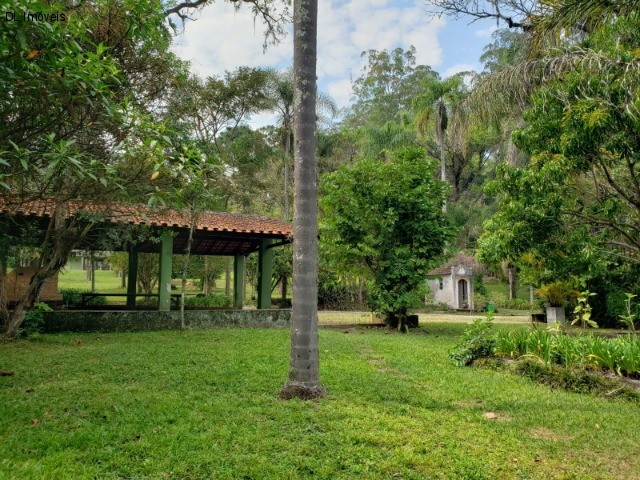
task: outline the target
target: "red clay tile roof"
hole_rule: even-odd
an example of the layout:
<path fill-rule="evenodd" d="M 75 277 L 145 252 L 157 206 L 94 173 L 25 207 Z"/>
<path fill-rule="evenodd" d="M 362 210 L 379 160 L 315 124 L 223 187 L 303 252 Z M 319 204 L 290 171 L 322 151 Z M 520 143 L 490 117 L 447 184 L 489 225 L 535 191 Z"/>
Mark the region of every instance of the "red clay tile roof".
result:
<path fill-rule="evenodd" d="M 68 215 L 73 215 L 82 210 L 91 213 L 105 213 L 109 222 L 113 223 L 146 225 L 154 227 L 189 228 L 189 215 L 184 212 L 166 208 L 153 210 L 143 205 L 131 205 L 119 204 L 97 205 L 92 203 L 68 202 Z M 204 212 L 197 219 L 196 230 L 201 231 L 232 233 L 247 233 L 285 237 L 292 235 L 292 224 L 273 218 L 262 216 L 216 212 Z M 0 213 L 37 217 L 50 217 L 55 207 L 52 201 L 38 200 L 7 205 L 0 200 Z"/>

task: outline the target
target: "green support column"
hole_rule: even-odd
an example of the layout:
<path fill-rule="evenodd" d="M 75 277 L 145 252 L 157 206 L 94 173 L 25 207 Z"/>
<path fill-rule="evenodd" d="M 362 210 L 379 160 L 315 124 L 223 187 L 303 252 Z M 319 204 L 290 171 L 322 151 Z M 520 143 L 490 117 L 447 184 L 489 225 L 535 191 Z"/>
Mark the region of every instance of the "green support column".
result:
<path fill-rule="evenodd" d="M 234 260 L 234 298 L 233 307 L 236 309 L 243 309 L 243 295 L 244 256 L 240 255 L 235 255 Z"/>
<path fill-rule="evenodd" d="M 128 309 L 135 309 L 136 304 L 137 282 L 138 258 L 138 253 L 134 246 L 128 253 L 128 268 L 127 291 L 127 299 L 126 303 Z"/>
<path fill-rule="evenodd" d="M 8 268 L 7 269 L 8 251 L 8 246 L 7 249 L 0 249 L 0 273 L 2 276 L 6 276 Z"/>
<path fill-rule="evenodd" d="M 258 284 L 257 288 L 258 292 L 258 296 L 257 309 L 271 309 L 271 282 L 273 267 L 273 250 L 267 247 L 272 243 L 272 239 L 266 239 L 261 241 L 259 250 L 258 267 Z"/>
<path fill-rule="evenodd" d="M 172 260 L 173 248 L 173 237 L 169 234 L 163 234 L 161 238 L 160 265 L 158 291 L 159 295 L 158 300 L 158 307 L 159 311 L 170 311 L 171 295 Z"/>

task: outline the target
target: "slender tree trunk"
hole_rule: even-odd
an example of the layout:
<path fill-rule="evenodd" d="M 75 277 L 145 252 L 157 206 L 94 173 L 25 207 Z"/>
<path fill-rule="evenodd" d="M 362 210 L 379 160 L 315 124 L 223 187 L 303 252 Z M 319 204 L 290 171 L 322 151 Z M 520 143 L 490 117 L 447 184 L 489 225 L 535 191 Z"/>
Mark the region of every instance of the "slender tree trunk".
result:
<path fill-rule="evenodd" d="M 295 146 L 294 167 L 294 213 L 293 228 L 294 232 L 293 253 L 293 298 L 290 363 L 288 383 L 282 388 L 281 395 L 286 398 L 296 397 L 311 398 L 322 396 L 324 392 L 319 380 L 318 338 L 317 325 L 317 196 L 315 151 L 317 30 L 317 0 L 294 0 L 294 142 Z"/>
<path fill-rule="evenodd" d="M 226 261 L 225 268 L 225 296 L 229 296 L 231 292 L 231 265 L 229 261 Z"/>
<path fill-rule="evenodd" d="M 91 281 L 92 271 L 91 252 L 90 253 L 89 260 L 87 263 L 87 258 L 83 256 L 83 264 L 86 264 L 87 269 L 86 269 L 85 273 L 86 277 L 86 281 Z"/>
<path fill-rule="evenodd" d="M 7 257 L 4 251 L 3 253 L 0 254 L 0 324 L 7 325 L 9 318 L 9 313 L 7 305 L 6 279 L 7 273 Z"/>
<path fill-rule="evenodd" d="M 509 293 L 509 300 L 514 300 L 516 296 L 516 283 L 515 274 L 513 266 L 509 265 L 508 268 Z"/>
<path fill-rule="evenodd" d="M 125 270 L 124 270 L 120 272 L 121 278 L 121 288 L 126 288 L 127 284 L 126 285 L 126 280 L 127 274 Z"/>
<path fill-rule="evenodd" d="M 364 285 L 363 278 L 359 276 L 358 281 L 358 301 L 359 305 L 363 305 L 364 301 Z"/>
<path fill-rule="evenodd" d="M 288 278 L 286 274 L 283 274 L 281 278 L 281 291 L 282 307 L 284 308 L 286 302 L 287 296 Z"/>
<path fill-rule="evenodd" d="M 534 288 L 531 284 L 529 287 L 529 301 L 533 306 L 534 300 Z"/>
<path fill-rule="evenodd" d="M 441 168 L 440 177 L 441 181 L 446 183 L 446 160 L 445 156 L 444 135 L 442 131 L 439 143 L 440 151 L 440 163 Z M 443 204 L 443 212 L 447 212 L 447 203 L 446 198 Z"/>

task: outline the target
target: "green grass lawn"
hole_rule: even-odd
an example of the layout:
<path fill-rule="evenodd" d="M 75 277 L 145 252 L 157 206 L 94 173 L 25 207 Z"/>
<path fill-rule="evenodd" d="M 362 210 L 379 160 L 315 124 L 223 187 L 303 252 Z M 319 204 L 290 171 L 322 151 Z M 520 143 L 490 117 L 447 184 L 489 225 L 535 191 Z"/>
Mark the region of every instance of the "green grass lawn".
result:
<path fill-rule="evenodd" d="M 174 479 L 296 478 L 517 479 L 637 479 L 640 471 L 639 443 L 640 413 L 637 404 L 547 389 L 517 375 L 486 369 L 453 367 L 446 354 L 466 326 L 430 323 L 426 333 L 385 334 L 383 330 L 356 331 L 324 330 L 320 331 L 321 377 L 329 395 L 317 402 L 278 400 L 277 393 L 287 376 L 289 337 L 288 330 L 232 329 L 124 334 L 54 335 L 0 345 L 0 370 L 12 370 L 16 375 L 0 377 L 0 478 L 37 479 L 127 478 Z M 498 418 L 484 417 L 490 411 Z"/>
<path fill-rule="evenodd" d="M 484 282 L 489 298 L 494 293 L 498 293 L 508 299 L 509 288 L 507 283 L 503 283 L 498 280 L 494 278 L 485 278 Z M 518 283 L 516 291 L 516 298 L 524 300 L 529 301 L 530 298 L 529 293 L 529 286 L 521 283 Z"/>
<path fill-rule="evenodd" d="M 58 290 L 67 289 L 77 289 L 91 291 L 91 281 L 86 279 L 87 273 L 83 270 L 72 270 L 64 270 L 59 274 L 58 285 Z M 102 293 L 126 293 L 126 288 L 121 288 L 121 280 L 115 271 L 103 270 L 96 270 L 96 291 Z"/>
<path fill-rule="evenodd" d="M 86 278 L 86 271 L 82 270 L 72 270 L 68 269 L 63 271 L 59 274 L 58 289 L 77 289 L 91 292 L 91 281 Z M 121 288 L 121 280 L 115 271 L 103 270 L 96 270 L 96 292 L 101 293 L 126 293 L 126 288 Z M 217 280 L 216 285 L 213 289 L 214 293 L 225 293 L 225 284 L 224 277 Z M 201 289 L 197 288 L 191 280 L 187 287 L 187 293 L 194 294 L 201 293 Z M 255 294 L 255 289 L 252 285 L 247 285 L 247 304 L 251 304 L 251 299 Z M 112 304 L 123 304 L 127 302 L 124 298 L 111 298 L 107 297 L 107 303 Z M 180 280 L 173 280 L 176 285 L 180 285 Z M 231 284 L 233 290 L 233 275 L 232 273 Z M 274 297 L 278 296 L 278 292 L 274 292 Z M 157 286 L 153 291 L 157 294 Z M 179 293 L 179 288 L 175 293 Z"/>

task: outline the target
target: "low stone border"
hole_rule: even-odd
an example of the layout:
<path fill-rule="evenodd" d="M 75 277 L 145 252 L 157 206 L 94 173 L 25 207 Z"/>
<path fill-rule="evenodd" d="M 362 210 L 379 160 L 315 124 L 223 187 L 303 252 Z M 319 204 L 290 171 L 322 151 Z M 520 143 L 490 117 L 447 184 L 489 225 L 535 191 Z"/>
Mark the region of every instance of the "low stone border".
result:
<path fill-rule="evenodd" d="M 131 332 L 165 330 L 176 330 L 181 328 L 180 311 L 161 312 L 155 311 L 55 311 L 46 313 L 43 328 L 43 333 L 84 332 Z M 291 319 L 291 309 L 273 310 L 194 310 L 185 312 L 185 324 L 188 329 L 201 329 L 232 326 L 241 327 L 289 327 Z"/>

